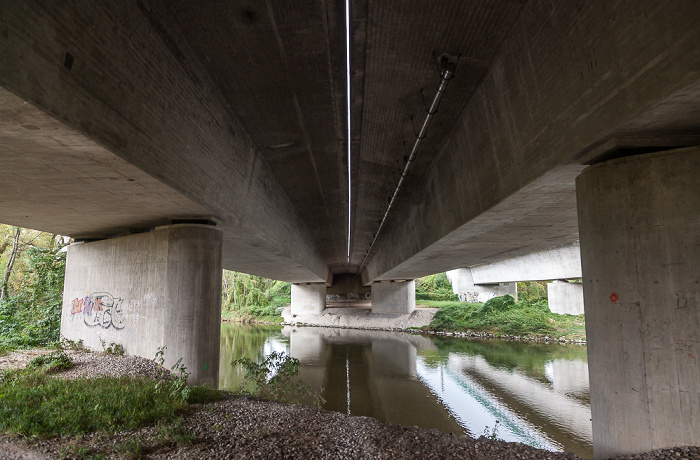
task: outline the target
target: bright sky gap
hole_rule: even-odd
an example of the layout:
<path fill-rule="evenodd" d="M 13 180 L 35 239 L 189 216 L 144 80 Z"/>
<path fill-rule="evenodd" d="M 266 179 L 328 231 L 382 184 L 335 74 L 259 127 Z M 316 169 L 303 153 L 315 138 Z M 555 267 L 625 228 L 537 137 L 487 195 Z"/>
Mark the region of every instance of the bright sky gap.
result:
<path fill-rule="evenodd" d="M 351 118 L 350 71 L 350 0 L 345 0 L 346 27 L 346 79 L 347 101 L 347 149 L 348 203 L 347 243 L 347 262 L 350 263 L 351 225 L 351 144 Z"/>

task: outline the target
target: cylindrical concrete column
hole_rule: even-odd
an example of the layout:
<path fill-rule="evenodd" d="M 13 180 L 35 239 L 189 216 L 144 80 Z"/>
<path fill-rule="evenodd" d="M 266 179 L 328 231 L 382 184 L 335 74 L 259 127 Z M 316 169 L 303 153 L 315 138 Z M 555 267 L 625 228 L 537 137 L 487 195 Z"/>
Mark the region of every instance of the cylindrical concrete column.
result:
<path fill-rule="evenodd" d="M 689 148 L 666 152 L 622 158 L 595 165 L 585 170 L 577 180 L 577 192 L 589 362 L 594 451 L 597 459 L 676 446 L 700 444 L 700 319 L 700 148 Z"/>

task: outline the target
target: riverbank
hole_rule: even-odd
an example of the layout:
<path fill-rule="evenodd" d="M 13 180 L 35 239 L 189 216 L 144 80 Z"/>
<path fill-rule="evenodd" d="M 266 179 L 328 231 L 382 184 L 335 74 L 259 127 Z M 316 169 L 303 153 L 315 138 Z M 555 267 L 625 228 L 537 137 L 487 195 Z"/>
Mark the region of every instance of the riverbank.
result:
<path fill-rule="evenodd" d="M 443 458 L 498 459 L 578 459 L 572 454 L 542 450 L 522 444 L 447 434 L 436 431 L 379 422 L 373 418 L 353 416 L 296 405 L 226 394 L 222 400 L 203 404 L 190 405 L 177 427 L 177 437 L 160 425 L 110 434 L 93 433 L 77 436 L 66 436 L 47 439 L 34 439 L 0 434 L 0 459 L 113 458 L 192 459 L 249 458 L 260 459 L 293 458 L 315 459 L 330 458 L 336 459 Z M 156 378 L 162 371 L 152 360 L 99 353 L 69 352 L 78 365 L 72 369 L 58 374 L 53 378 L 91 378 L 100 375 L 128 374 L 133 377 Z M 619 458 L 642 459 L 680 458 L 700 459 L 697 447 L 660 451 L 650 454 Z M 0 358 L 0 368 L 21 367 L 39 352 L 16 352 Z"/>
<path fill-rule="evenodd" d="M 476 330 L 460 330 L 460 325 L 456 325 L 455 330 L 438 329 L 431 326 L 434 318 L 441 308 L 437 308 L 420 305 L 411 314 L 383 314 L 373 313 L 369 308 L 328 308 L 319 314 L 299 316 L 292 315 L 290 307 L 283 308 L 281 317 L 265 318 L 248 317 L 242 318 L 222 317 L 222 322 L 236 322 L 258 324 L 307 327 L 328 327 L 346 329 L 398 331 L 412 333 L 484 339 L 488 340 L 493 339 L 523 341 L 543 343 L 559 343 L 582 344 L 586 343 L 584 326 L 581 320 L 577 333 L 557 337 L 546 335 L 524 334 L 520 335 Z M 569 322 L 578 321 L 577 317 L 570 317 Z"/>
<path fill-rule="evenodd" d="M 372 418 L 351 416 L 340 413 L 225 393 L 222 400 L 189 406 L 176 427 L 160 425 L 108 434 L 99 432 L 75 436 L 64 436 L 47 439 L 0 435 L 0 459 L 104 458 L 152 458 L 156 459 L 185 458 L 406 458 L 494 458 L 553 459 L 574 457 L 533 448 L 526 445 L 444 434 L 437 431 L 384 423 Z M 132 378 L 163 379 L 163 369 L 150 360 L 135 357 L 82 351 L 66 351 L 75 366 L 71 369 L 57 373 L 51 378 L 76 379 L 127 375 Z M 0 369 L 22 368 L 31 360 L 49 350 L 33 350 L 25 352 L 13 352 L 0 358 Z"/>

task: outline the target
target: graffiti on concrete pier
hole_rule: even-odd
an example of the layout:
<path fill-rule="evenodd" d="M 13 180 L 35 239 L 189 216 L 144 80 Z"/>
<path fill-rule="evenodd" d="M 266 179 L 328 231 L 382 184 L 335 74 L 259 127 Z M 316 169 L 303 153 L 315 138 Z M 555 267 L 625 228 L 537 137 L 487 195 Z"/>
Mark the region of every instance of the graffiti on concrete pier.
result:
<path fill-rule="evenodd" d="M 123 298 L 115 298 L 112 294 L 103 292 L 87 294 L 85 297 L 73 299 L 71 307 L 71 315 L 81 313 L 84 321 L 87 326 L 94 327 L 99 326 L 106 329 L 111 326 L 117 329 L 123 329 L 125 326 L 125 320 L 122 307 Z"/>

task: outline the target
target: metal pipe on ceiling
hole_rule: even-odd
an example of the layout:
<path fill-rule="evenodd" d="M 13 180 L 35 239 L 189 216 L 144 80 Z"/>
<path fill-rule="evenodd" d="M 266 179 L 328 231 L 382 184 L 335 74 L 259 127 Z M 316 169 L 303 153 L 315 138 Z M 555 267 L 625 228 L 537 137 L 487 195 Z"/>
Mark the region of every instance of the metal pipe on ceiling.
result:
<path fill-rule="evenodd" d="M 445 56 L 442 58 L 443 69 L 441 73 L 440 83 L 431 103 L 429 108 L 426 109 L 426 116 L 416 136 L 415 141 L 402 172 L 395 190 L 389 201 L 389 204 L 381 220 L 378 228 L 366 253 L 358 272 L 362 270 L 387 219 L 389 213 L 394 205 L 408 172 L 412 162 L 415 160 L 418 149 L 422 141 L 425 137 L 432 118 L 437 112 L 441 100 L 451 79 L 453 78 L 456 68 L 456 62 L 448 60 Z"/>

